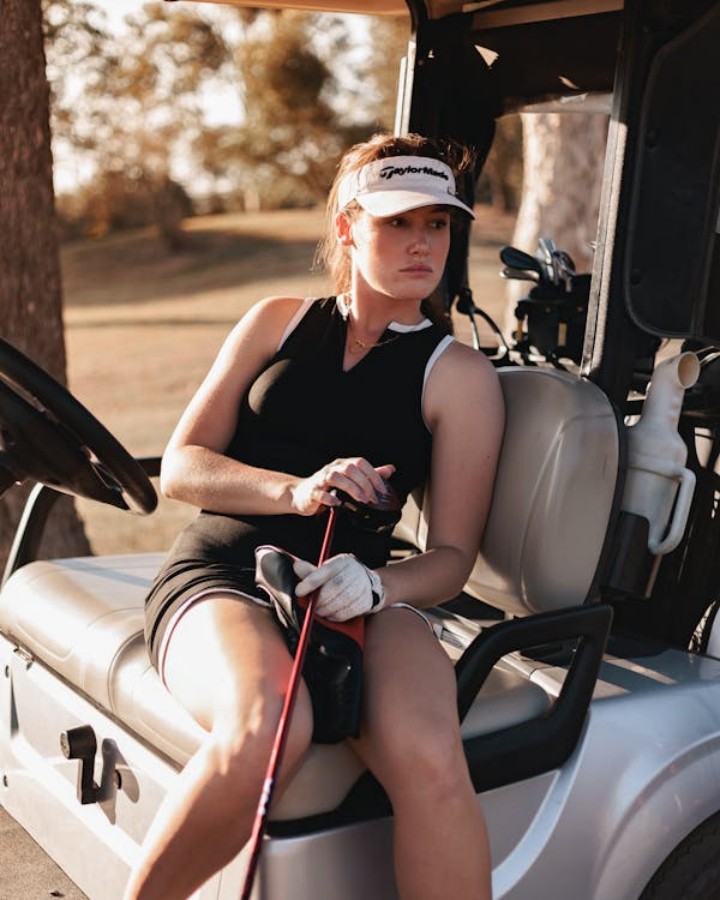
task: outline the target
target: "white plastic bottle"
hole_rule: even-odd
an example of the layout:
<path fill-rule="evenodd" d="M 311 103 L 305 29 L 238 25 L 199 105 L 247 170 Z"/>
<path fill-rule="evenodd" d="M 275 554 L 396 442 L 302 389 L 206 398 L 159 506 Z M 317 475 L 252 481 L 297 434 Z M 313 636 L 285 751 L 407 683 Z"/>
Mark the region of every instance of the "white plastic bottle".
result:
<path fill-rule="evenodd" d="M 684 532 L 695 486 L 695 474 L 686 468 L 687 448 L 677 429 L 685 390 L 696 383 L 700 370 L 699 360 L 694 353 L 685 352 L 660 363 L 654 370 L 639 421 L 628 428 L 628 467 L 621 509 L 646 517 L 649 523 L 648 548 L 653 555 L 667 554 L 677 547 Z"/>

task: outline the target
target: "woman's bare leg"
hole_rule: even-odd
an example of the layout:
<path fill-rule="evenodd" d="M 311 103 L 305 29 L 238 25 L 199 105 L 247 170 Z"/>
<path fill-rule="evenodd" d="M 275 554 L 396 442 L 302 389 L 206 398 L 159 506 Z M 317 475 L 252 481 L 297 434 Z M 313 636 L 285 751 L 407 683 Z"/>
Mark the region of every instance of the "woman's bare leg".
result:
<path fill-rule="evenodd" d="M 489 851 L 485 823 L 469 774 L 463 753 L 456 707 L 456 683 L 451 663 L 425 624 L 412 611 L 390 608 L 368 619 L 365 649 L 365 718 L 360 739 L 351 744 L 388 792 L 394 811 L 394 849 L 397 886 L 402 900 L 484 900 L 491 896 Z"/>
<path fill-rule="evenodd" d="M 125 900 L 174 900 L 187 897 L 233 858 L 248 840 L 293 662 L 276 627 L 265 609 L 235 598 L 213 596 L 196 603 L 180 620 L 170 640 L 165 665 L 165 678 L 172 693 L 209 733 L 206 739 L 180 775 L 172 793 L 167 797 L 145 839 L 142 860 L 130 878 Z M 311 703 L 304 684 L 300 685 L 279 782 L 287 782 L 289 773 L 299 764 L 311 741 L 312 725 Z"/>

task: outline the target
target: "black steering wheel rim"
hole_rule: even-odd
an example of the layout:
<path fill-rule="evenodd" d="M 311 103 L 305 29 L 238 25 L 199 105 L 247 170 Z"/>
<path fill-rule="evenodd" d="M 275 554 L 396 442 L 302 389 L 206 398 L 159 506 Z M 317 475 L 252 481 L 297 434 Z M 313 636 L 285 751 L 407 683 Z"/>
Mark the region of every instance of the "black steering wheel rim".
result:
<path fill-rule="evenodd" d="M 143 468 L 114 437 L 71 393 L 39 366 L 5 340 L 0 339 L 0 467 L 5 485 L 32 479 L 61 491 L 141 514 L 148 514 L 157 507 L 157 495 Z"/>

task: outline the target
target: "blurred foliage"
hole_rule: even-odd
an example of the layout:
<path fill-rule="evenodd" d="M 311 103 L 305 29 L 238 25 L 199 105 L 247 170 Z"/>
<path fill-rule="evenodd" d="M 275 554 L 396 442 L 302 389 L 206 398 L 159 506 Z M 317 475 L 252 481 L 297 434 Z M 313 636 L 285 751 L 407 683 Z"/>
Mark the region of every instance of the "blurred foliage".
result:
<path fill-rule="evenodd" d="M 88 0 L 42 0 L 46 61 L 46 71 L 51 97 L 52 131 L 55 139 L 63 139 L 82 150 L 83 141 L 77 129 L 81 119 L 82 104 L 78 103 L 79 85 L 86 89 L 101 80 L 105 53 L 109 42 L 105 13 Z"/>
<path fill-rule="evenodd" d="M 203 124 L 201 88 L 230 58 L 229 48 L 211 22 L 181 9 L 169 17 L 161 4 L 146 4 L 139 15 L 125 18 L 126 30 L 120 35 L 110 33 L 101 12 L 91 3 L 72 0 L 46 0 L 45 17 L 47 68 L 52 88 L 52 121 L 55 140 L 84 163 L 92 176 L 69 197 L 58 198 L 63 232 L 97 234 L 144 221 L 155 223 L 165 244 L 172 250 L 183 248 L 182 218 L 189 213 L 188 195 L 174 176 L 173 165 Z"/>
<path fill-rule="evenodd" d="M 245 115 L 242 124 L 203 130 L 195 144 L 196 154 L 202 158 L 207 169 L 215 175 L 230 178 L 243 198 L 242 204 L 249 209 L 321 202 L 327 193 L 339 157 L 350 144 L 369 135 L 368 122 L 348 122 L 333 104 L 338 89 L 336 78 L 328 63 L 312 45 L 312 32 L 318 25 L 316 16 L 285 11 L 267 14 L 253 23 L 257 26 L 236 49 L 235 58 L 243 96 Z M 327 55 L 342 54 L 347 36 L 332 18 L 324 33 Z"/>
<path fill-rule="evenodd" d="M 373 99 L 376 130 L 393 132 L 400 71 L 400 62 L 406 54 L 411 36 L 409 20 L 386 17 L 377 17 L 370 26 L 370 49 L 363 77 L 373 85 Z"/>
<path fill-rule="evenodd" d="M 343 150 L 376 131 L 393 130 L 400 65 L 410 38 L 409 20 L 380 17 L 363 19 L 288 11 L 217 9 L 188 10 L 178 5 L 148 3 L 118 31 L 109 29 L 104 13 L 89 0 L 44 0 L 47 68 L 51 88 L 53 134 L 58 152 L 77 160 L 84 179 L 72 195 L 58 198 L 62 235 L 102 234 L 110 230 L 154 222 L 169 249 L 183 249 L 182 218 L 192 212 L 191 197 L 198 210 L 251 209 L 309 205 L 323 201 Z M 521 176 L 517 161 L 521 145 L 519 125 L 502 122 L 480 186 L 479 198 L 505 209 L 516 207 Z M 221 92 L 243 106 L 237 121 L 208 122 L 208 96 Z"/>
<path fill-rule="evenodd" d="M 139 227 L 165 219 L 180 220 L 194 214 L 193 201 L 181 185 L 169 178 L 163 183 L 154 182 L 148 185 L 142 172 L 134 174 L 121 170 L 99 171 L 89 182 L 80 186 L 73 193 L 61 195 L 57 198 L 56 207 L 61 240 L 85 237 L 98 237 L 110 232 Z M 181 237 L 181 244 L 176 246 L 170 244 L 169 249 L 178 250 L 183 246 Z M 165 240 L 172 240 L 170 232 Z"/>

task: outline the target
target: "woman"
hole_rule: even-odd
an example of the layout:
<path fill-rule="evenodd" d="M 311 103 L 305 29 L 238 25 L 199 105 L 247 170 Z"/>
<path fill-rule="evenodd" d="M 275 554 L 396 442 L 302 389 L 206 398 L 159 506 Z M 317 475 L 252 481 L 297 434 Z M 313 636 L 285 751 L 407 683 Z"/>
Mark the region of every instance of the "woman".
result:
<path fill-rule="evenodd" d="M 151 656 L 168 688 L 209 733 L 151 828 L 126 898 L 185 898 L 236 855 L 248 839 L 292 663 L 281 632 L 254 584 L 254 548 L 267 542 L 297 556 L 298 596 L 319 588 L 318 615 L 341 621 L 367 614 L 364 660 L 364 712 L 360 734 L 350 745 L 387 790 L 394 810 L 394 852 L 397 886 L 403 900 L 489 897 L 489 859 L 484 821 L 465 764 L 456 712 L 454 673 L 420 610 L 457 595 L 471 571 L 487 515 L 503 426 L 502 398 L 493 368 L 482 355 L 456 342 L 424 315 L 424 304 L 439 284 L 448 255 L 453 217 L 473 214 L 455 195 L 454 173 L 432 141 L 413 135 L 404 137 L 378 136 L 351 149 L 342 161 L 328 204 L 331 229 L 322 251 L 339 296 L 317 301 L 277 296 L 258 303 L 233 330 L 172 436 L 163 459 L 162 488 L 167 496 L 193 504 L 203 511 L 177 540 L 148 598 L 146 631 Z M 326 518 L 316 514 L 338 502 L 338 489 L 360 502 L 376 502 L 389 481 L 401 497 L 430 477 L 432 484 L 427 550 L 420 555 L 388 565 L 388 536 L 361 533 L 339 517 L 333 544 L 334 557 L 318 569 L 315 564 Z M 303 683 L 295 708 L 279 784 L 281 791 L 309 748 L 313 728 L 311 700 Z"/>

